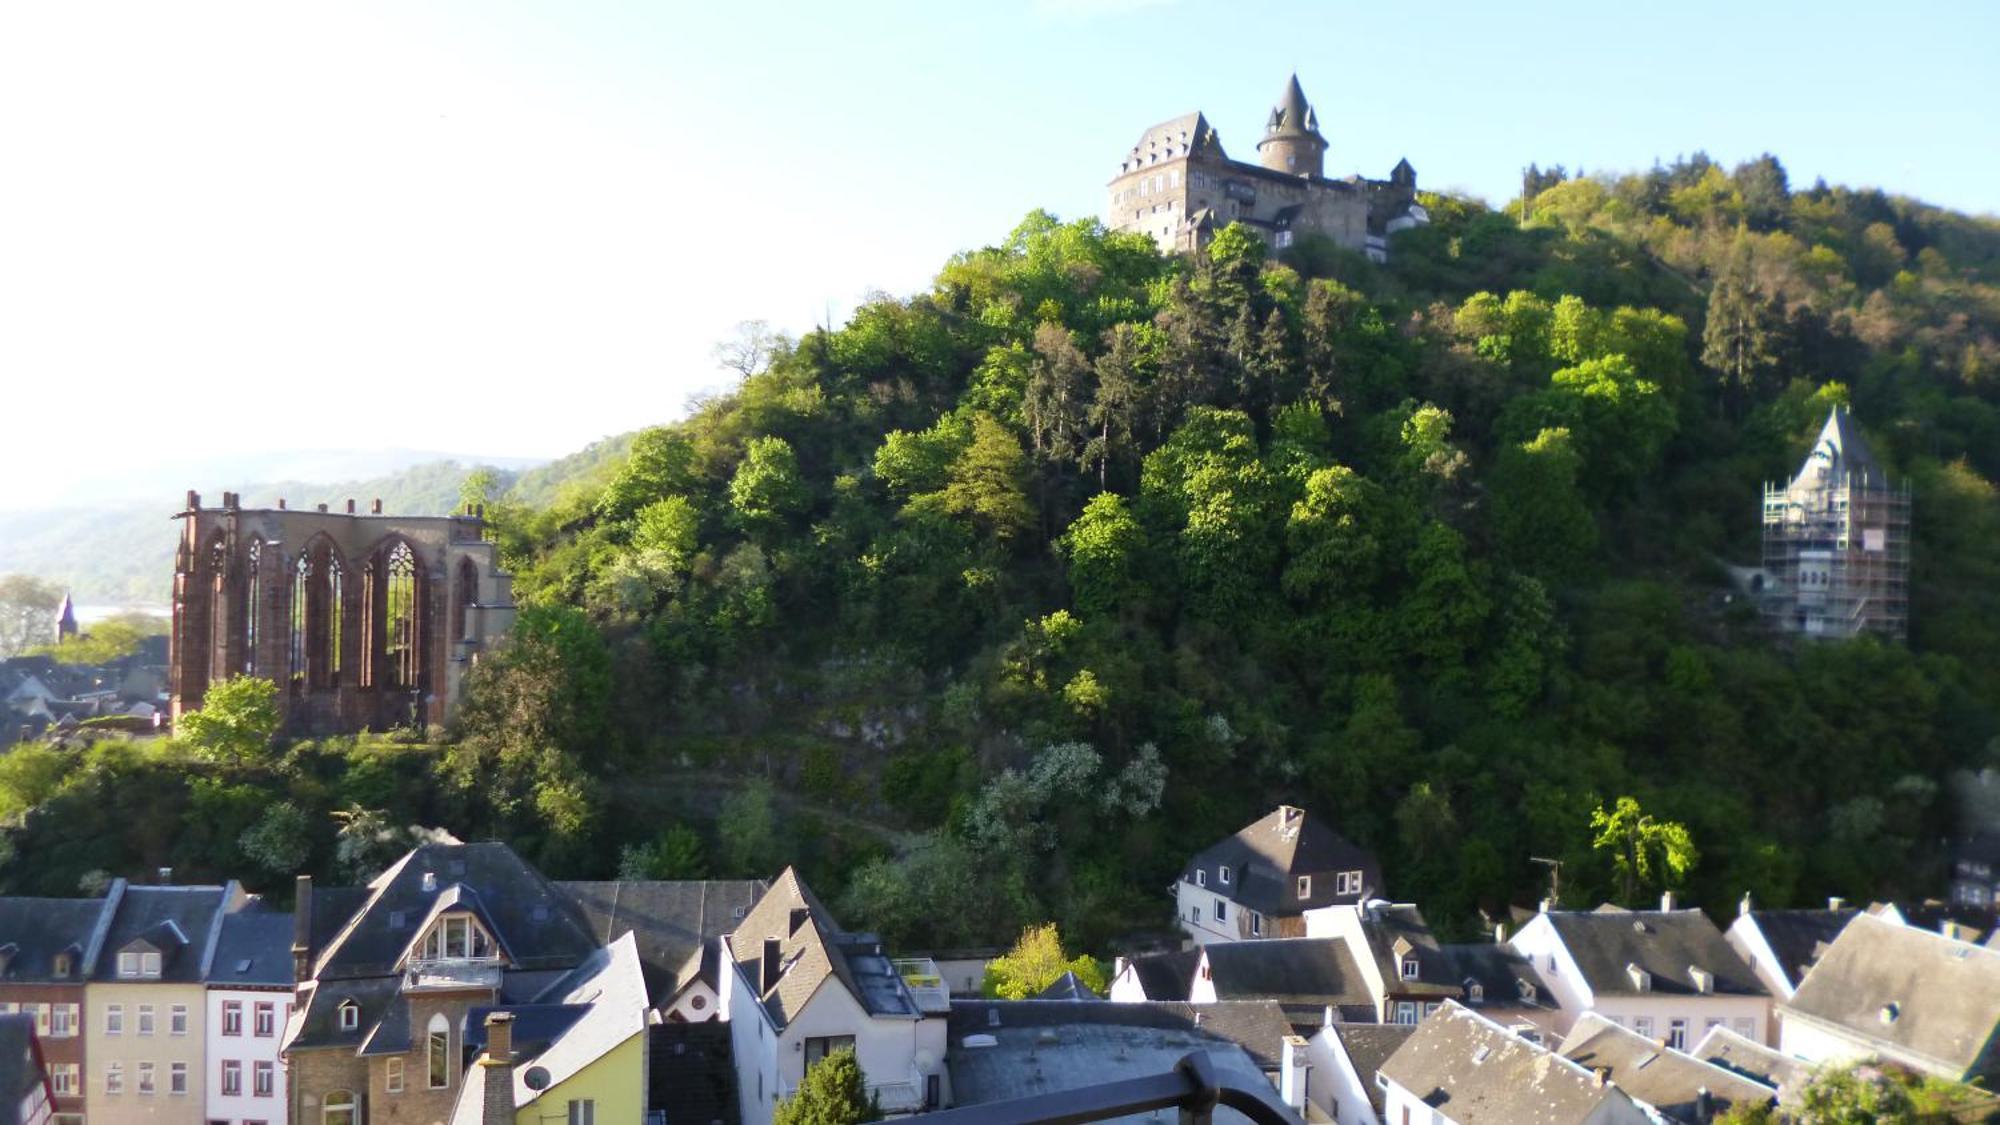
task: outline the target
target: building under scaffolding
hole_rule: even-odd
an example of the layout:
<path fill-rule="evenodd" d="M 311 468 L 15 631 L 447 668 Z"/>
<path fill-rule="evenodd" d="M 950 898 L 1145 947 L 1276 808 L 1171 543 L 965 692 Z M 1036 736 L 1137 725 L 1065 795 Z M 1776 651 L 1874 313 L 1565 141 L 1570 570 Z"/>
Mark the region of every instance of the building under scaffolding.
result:
<path fill-rule="evenodd" d="M 1764 491 L 1761 607 L 1765 620 L 1778 631 L 1812 637 L 1849 638 L 1868 631 L 1901 641 L 1907 633 L 1910 509 L 1908 486 L 1893 487 L 1846 409 L 1833 409 L 1798 474 L 1787 484 L 1767 484 Z"/>

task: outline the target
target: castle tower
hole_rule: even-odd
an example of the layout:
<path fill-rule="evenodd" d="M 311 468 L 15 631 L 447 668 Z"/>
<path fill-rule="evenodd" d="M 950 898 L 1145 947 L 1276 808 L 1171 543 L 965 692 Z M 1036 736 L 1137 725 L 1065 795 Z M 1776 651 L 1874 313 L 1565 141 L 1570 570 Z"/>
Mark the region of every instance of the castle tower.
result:
<path fill-rule="evenodd" d="M 1316 117 L 1294 73 L 1268 119 L 1264 136 L 1257 145 L 1261 165 L 1268 169 L 1314 179 L 1322 178 L 1327 142 L 1318 130 Z"/>
<path fill-rule="evenodd" d="M 1811 637 L 1849 638 L 1868 631 L 1901 641 L 1907 632 L 1910 498 L 1908 488 L 1893 488 L 1847 409 L 1835 407 L 1796 476 L 1787 485 L 1766 484 L 1764 496 L 1763 566 L 1767 580 L 1760 604 L 1766 621 L 1776 630 Z"/>

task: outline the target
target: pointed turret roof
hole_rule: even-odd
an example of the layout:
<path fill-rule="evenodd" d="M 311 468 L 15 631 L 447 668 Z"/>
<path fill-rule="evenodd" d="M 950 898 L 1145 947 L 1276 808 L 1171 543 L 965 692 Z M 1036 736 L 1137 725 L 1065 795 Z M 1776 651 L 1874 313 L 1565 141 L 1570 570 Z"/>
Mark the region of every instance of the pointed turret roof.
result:
<path fill-rule="evenodd" d="M 1836 406 L 1831 411 L 1812 449 L 1792 482 L 1794 487 L 1812 487 L 1853 478 L 1854 482 L 1880 487 L 1887 484 L 1886 475 L 1848 409 Z"/>
<path fill-rule="evenodd" d="M 1295 73 L 1290 76 L 1286 87 L 1267 121 L 1266 136 L 1296 136 L 1300 135 L 1319 136 L 1316 116 L 1302 89 Z"/>
<path fill-rule="evenodd" d="M 58 639 L 77 633 L 78 625 L 71 593 L 65 591 L 57 613 L 57 623 Z"/>

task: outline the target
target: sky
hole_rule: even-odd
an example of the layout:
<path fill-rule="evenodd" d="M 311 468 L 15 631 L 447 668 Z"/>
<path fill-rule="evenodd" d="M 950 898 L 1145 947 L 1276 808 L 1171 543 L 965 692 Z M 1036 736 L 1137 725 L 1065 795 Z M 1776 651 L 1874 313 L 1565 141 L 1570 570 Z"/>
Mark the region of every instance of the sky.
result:
<path fill-rule="evenodd" d="M 1251 159 L 1265 113 L 1295 69 L 1329 139 L 1328 174 L 1381 176 L 1406 156 L 1425 186 L 1506 201 L 1527 163 L 1626 171 L 1701 148 L 1726 165 L 1772 151 L 1794 181 L 1870 185 L 1977 212 L 2000 213 L 2000 4 L 1718 3 L 1380 3 L 1157 0 L 977 0 L 909 3 L 352 0 L 331 4 L 66 0 L 0 5 L 0 417 L 0 507 L 57 501 L 95 478 L 176 498 L 220 459 L 327 450 L 423 450 L 511 458 L 558 457 L 600 437 L 683 416 L 691 397 L 728 386 L 711 350 L 739 321 L 764 320 L 793 334 L 845 315 L 872 292 L 921 291 L 953 252 L 998 242 L 1034 207 L 1072 218 L 1096 213 L 1116 163 L 1148 124 L 1201 108 L 1235 157 Z"/>

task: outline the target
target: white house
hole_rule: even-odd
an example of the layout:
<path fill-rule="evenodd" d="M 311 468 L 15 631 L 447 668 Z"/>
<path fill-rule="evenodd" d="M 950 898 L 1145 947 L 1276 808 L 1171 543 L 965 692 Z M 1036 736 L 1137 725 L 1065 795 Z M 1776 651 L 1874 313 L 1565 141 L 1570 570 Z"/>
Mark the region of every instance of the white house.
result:
<path fill-rule="evenodd" d="M 1778 1006 L 1780 1052 L 1809 1063 L 1879 1058 L 1953 1081 L 2000 1080 L 2000 952 L 1866 914 L 1852 920 L 1804 978 L 1791 1000 Z"/>
<path fill-rule="evenodd" d="M 1717 1114 L 1734 1106 L 1769 1106 L 1779 1095 L 1775 1087 L 1684 1051 L 1675 1050 L 1595 1013 L 1582 1015 L 1557 1050 L 1563 1057 L 1614 1083 L 1642 1105 L 1652 1108 L 1668 1120 L 1707 1123 Z M 1710 1035 L 1725 1032 L 1719 1026 Z"/>
<path fill-rule="evenodd" d="M 1416 1031 L 1413 1026 L 1348 1023 L 1327 1023 L 1307 1041 L 1306 1054 L 1311 1066 L 1308 1100 L 1327 1119 L 1347 1125 L 1378 1125 L 1383 1105 L 1383 1089 L 1376 1079 L 1381 1065 Z"/>
<path fill-rule="evenodd" d="M 892 963 L 873 936 L 842 932 L 792 869 L 787 869 L 721 944 L 716 1003 L 730 1025 L 742 1125 L 769 1125 L 778 1099 L 792 1095 L 810 1066 L 838 1049 L 853 1048 L 872 1092 L 887 1113 L 904 1113 L 951 1104 L 946 1064 L 946 1024 L 951 1002 L 941 983 L 908 984 L 905 974 L 933 983 L 938 977 L 931 963 Z"/>
<path fill-rule="evenodd" d="M 205 1086 L 205 1121 L 236 1123 L 282 1121 L 287 1115 L 286 1069 L 280 1050 L 292 1006 L 294 965 L 291 950 L 294 918 L 290 913 L 243 911 L 222 916 L 220 934 L 206 984 L 204 1035 L 208 1074 Z"/>
<path fill-rule="evenodd" d="M 1380 867 L 1373 856 L 1294 806 L 1283 806 L 1192 858 L 1175 887 L 1176 908 L 1181 928 L 1198 944 L 1272 937 L 1325 936 L 1313 926 L 1314 912 L 1351 905 L 1382 894 Z"/>
<path fill-rule="evenodd" d="M 1383 1121 L 1398 1125 L 1656 1125 L 1656 1119 L 1614 1083 L 1593 1072 L 1517 1035 L 1450 1000 L 1437 1013 L 1424 1021 L 1377 1070 L 1384 1101 Z"/>
<path fill-rule="evenodd" d="M 1726 940 L 1749 964 L 1776 1001 L 1789 1000 L 1810 967 L 1860 910 L 1846 907 L 1842 899 L 1830 899 L 1826 909 L 1756 909 L 1747 893 L 1740 903 L 1738 915 L 1725 934 Z"/>
<path fill-rule="evenodd" d="M 1700 910 L 1675 910 L 1669 894 L 1658 911 L 1633 911 L 1608 905 L 1591 912 L 1544 911 L 1522 927 L 1509 944 L 1528 957 L 1562 1009 L 1555 1030 L 1564 1035 L 1584 1012 L 1594 1011 L 1643 1035 L 1683 1051 L 1692 1046 L 1713 1026 L 1726 1026 L 1755 1041 L 1766 1041 L 1770 996 L 1751 968 Z"/>

